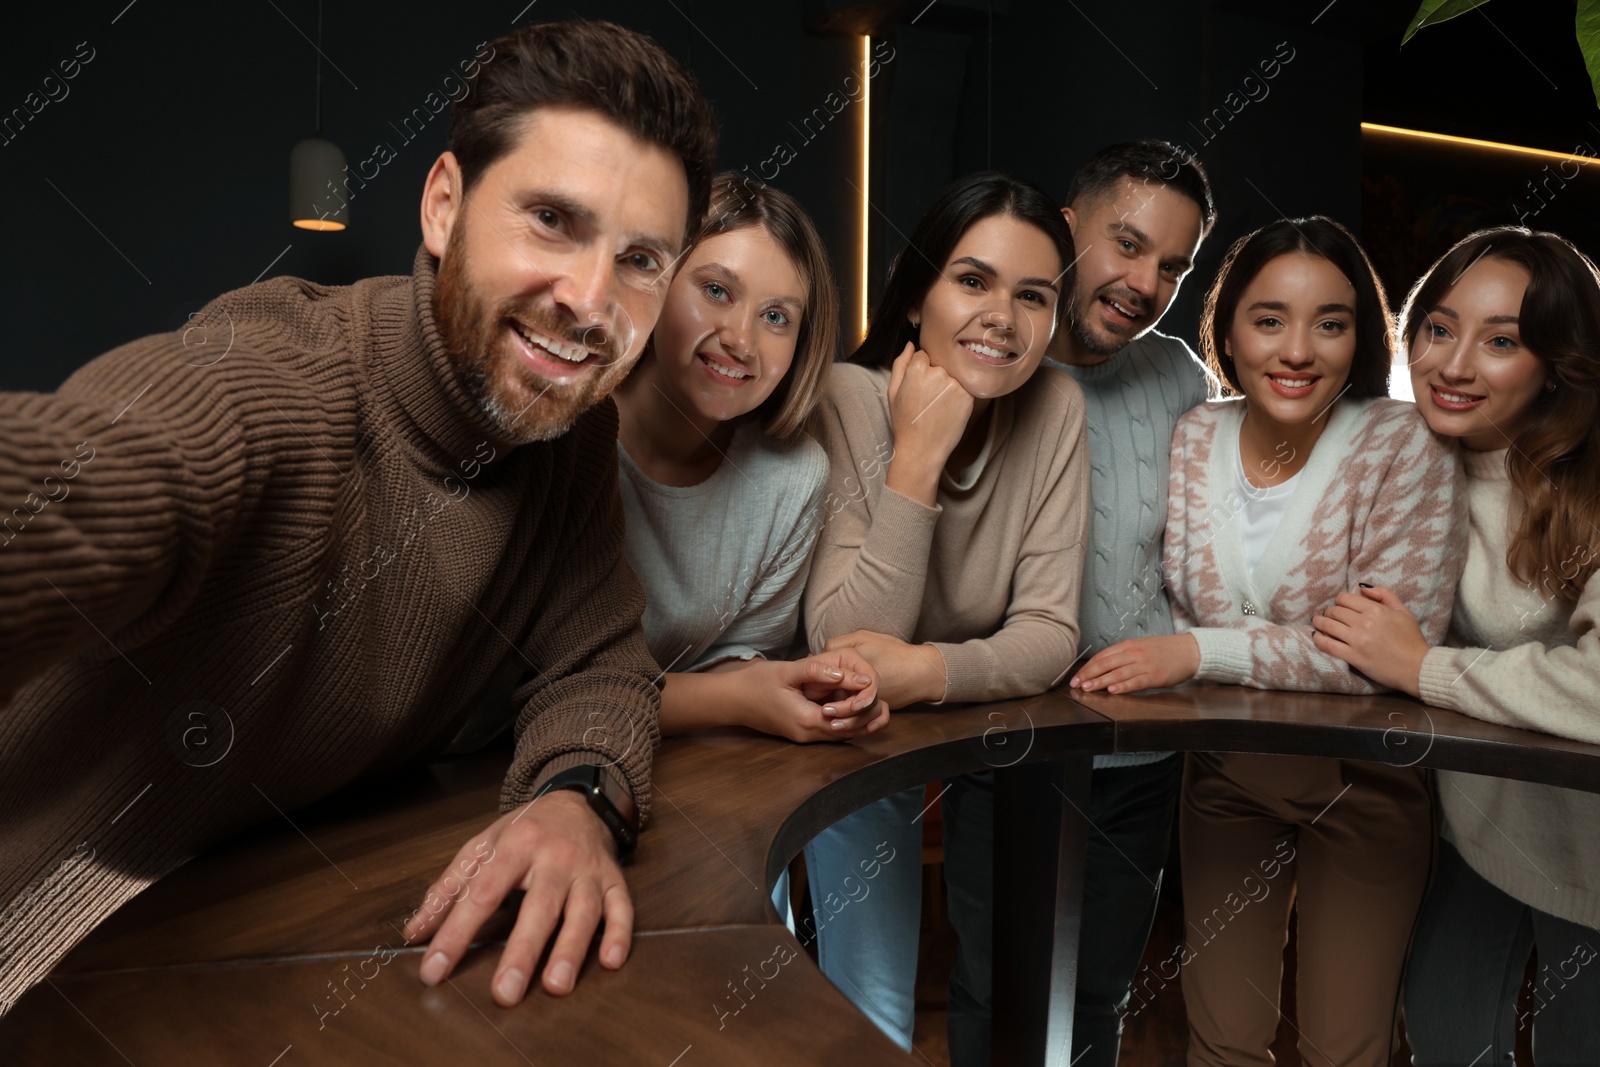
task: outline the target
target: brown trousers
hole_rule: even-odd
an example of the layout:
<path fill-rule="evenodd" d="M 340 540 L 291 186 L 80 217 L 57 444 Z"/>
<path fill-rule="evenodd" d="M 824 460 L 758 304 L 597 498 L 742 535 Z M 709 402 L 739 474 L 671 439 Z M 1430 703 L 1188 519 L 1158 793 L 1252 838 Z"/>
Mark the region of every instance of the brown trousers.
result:
<path fill-rule="evenodd" d="M 1412 768 L 1312 757 L 1198 753 L 1188 756 L 1180 812 L 1182 879 L 1188 951 L 1182 955 L 1182 983 L 1189 1023 L 1188 1067 L 1271 1067 L 1270 1047 L 1278 1027 L 1282 964 L 1291 904 L 1298 900 L 1296 985 L 1298 1047 L 1306 1067 L 1386 1067 L 1390 1062 L 1404 958 L 1428 877 L 1432 843 L 1431 793 L 1425 772 Z"/>

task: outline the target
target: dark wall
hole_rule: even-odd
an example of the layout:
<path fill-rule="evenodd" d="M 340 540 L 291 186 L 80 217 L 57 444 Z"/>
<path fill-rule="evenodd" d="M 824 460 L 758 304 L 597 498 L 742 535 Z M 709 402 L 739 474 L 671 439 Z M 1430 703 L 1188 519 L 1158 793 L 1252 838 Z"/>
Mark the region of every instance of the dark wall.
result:
<path fill-rule="evenodd" d="M 289 149 L 314 131 L 315 1 L 290 0 L 234 5 L 175 0 L 115 0 L 91 5 L 55 5 L 0 34 L 0 116 L 41 88 L 59 96 L 0 137 L 0 196 L 10 207 L 4 227 L 8 283 L 0 291 L 5 340 L 0 349 L 0 389 L 52 389 L 87 359 L 136 336 L 178 327 L 208 299 L 262 276 L 289 274 L 338 285 L 372 274 L 408 272 L 419 241 L 419 197 L 426 172 L 445 144 L 446 112 L 406 140 L 403 122 L 480 44 L 510 30 L 518 4 L 363 3 L 325 0 L 323 84 L 325 135 L 342 149 L 353 169 L 386 143 L 395 155 L 351 202 L 351 229 L 331 235 L 293 229 L 286 218 Z M 804 143 L 787 125 L 813 112 L 852 70 L 860 44 L 845 37 L 807 34 L 796 6 L 778 3 L 736 7 L 696 0 L 539 0 L 522 19 L 609 18 L 651 34 L 692 69 L 724 120 L 721 165 L 760 167 L 783 137 L 798 148 L 773 182 L 804 202 L 845 269 L 852 265 L 858 214 L 849 188 L 836 175 L 853 172 L 858 132 L 848 106 Z M 75 78 L 60 83 L 60 61 L 70 61 L 87 41 Z"/>
<path fill-rule="evenodd" d="M 1422 272 L 1457 241 L 1476 230 L 1491 226 L 1518 225 L 1560 233 L 1593 259 L 1600 255 L 1600 163 L 1502 152 L 1374 132 L 1364 138 L 1365 241 L 1371 250 L 1376 266 L 1397 306 Z M 1580 156 L 1600 157 L 1600 134 L 1577 146 Z"/>
<path fill-rule="evenodd" d="M 1219 210 L 1219 223 L 1161 328 L 1193 341 L 1203 292 L 1227 246 L 1236 237 L 1285 213 L 1328 213 L 1356 229 L 1360 224 L 1362 57 L 1359 45 L 1306 28 L 1198 3 L 1014 3 L 983 6 L 937 5 L 914 25 L 899 24 L 892 32 L 897 53 L 880 114 L 881 208 L 874 232 L 879 277 L 928 202 L 953 176 L 986 166 L 1017 173 L 1062 198 L 1078 165 L 1103 145 L 1144 137 L 1164 138 L 1191 148 L 1209 169 Z"/>
<path fill-rule="evenodd" d="M 1327 213 L 1362 231 L 1396 285 L 1433 251 L 1408 227 L 1466 199 L 1482 205 L 1472 222 L 1514 221 L 1516 191 L 1545 162 L 1408 148 L 1363 150 L 1360 119 L 1517 141 L 1518 130 L 1546 148 L 1600 143 L 1600 126 L 1570 32 L 1570 14 L 1473 14 L 1427 30 L 1399 49 L 1412 0 L 1355 0 L 1287 6 L 1274 0 L 1071 0 L 878 0 L 853 7 L 876 26 L 870 281 L 874 289 L 923 208 L 956 175 L 991 165 L 1032 179 L 1060 198 L 1076 165 L 1102 144 L 1158 136 L 1193 147 L 1213 174 L 1221 221 L 1161 328 L 1193 340 L 1200 298 L 1229 242 L 1280 214 Z M 0 132 L 0 195 L 5 196 L 9 284 L 0 289 L 7 338 L 0 350 L 0 389 L 50 389 L 91 357 L 137 335 L 176 327 L 216 293 L 281 273 L 332 284 L 408 269 L 419 240 L 418 201 L 425 173 L 445 143 L 443 114 L 407 139 L 404 122 L 481 43 L 509 30 L 516 6 L 325 0 L 324 131 L 355 167 L 385 144 L 395 155 L 353 199 L 350 231 L 325 235 L 292 229 L 286 219 L 288 150 L 313 132 L 316 0 L 214 6 L 191 0 L 98 0 L 93 9 L 57 4 L 0 34 L 0 121 L 21 107 L 23 120 Z M 770 179 L 807 205 L 832 251 L 843 292 L 846 347 L 858 317 L 860 38 L 807 31 L 834 0 L 795 0 L 737 5 L 696 0 L 536 0 L 521 19 L 610 18 L 649 33 L 693 69 L 723 119 L 721 166 Z M 1573 229 L 1594 253 L 1592 174 L 1585 174 L 1532 223 Z M 32 115 L 24 103 L 43 88 L 60 97 Z M 59 81 L 63 60 L 77 76 Z"/>
<path fill-rule="evenodd" d="M 1369 122 L 1557 151 L 1589 158 L 1600 156 L 1600 115 L 1576 41 L 1570 4 L 1491 5 L 1423 31 L 1401 49 L 1394 38 L 1367 47 Z M 1458 239 L 1482 227 L 1517 224 L 1562 233 L 1592 258 L 1600 254 L 1600 165 L 1372 132 L 1363 137 L 1364 238 L 1397 304 L 1421 272 Z"/>

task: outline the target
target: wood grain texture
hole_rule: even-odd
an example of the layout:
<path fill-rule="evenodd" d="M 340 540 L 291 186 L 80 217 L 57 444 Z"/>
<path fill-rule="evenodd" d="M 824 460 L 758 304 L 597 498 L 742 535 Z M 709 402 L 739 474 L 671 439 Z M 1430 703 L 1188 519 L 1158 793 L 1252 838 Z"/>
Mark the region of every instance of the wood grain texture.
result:
<path fill-rule="evenodd" d="M 1272 693 L 1228 687 L 1192 686 L 1130 697 L 1052 693 L 1026 701 L 898 712 L 887 730 L 855 743 L 804 746 L 729 729 L 666 742 L 657 756 L 655 815 L 627 872 L 637 911 L 635 955 L 618 974 L 589 965 L 574 995 L 559 1000 L 537 993 L 517 1009 L 499 1009 L 488 999 L 488 983 L 511 918 L 502 907 L 451 984 L 429 991 L 416 980 L 419 950 L 404 948 L 397 929 L 457 852 L 495 817 L 500 778 L 510 758 L 505 746 L 355 786 L 286 816 L 264 808 L 262 825 L 209 851 L 142 894 L 86 938 L 0 1025 L 0 1063 L 271 1063 L 293 1045 L 281 1064 L 483 1062 L 675 1064 L 905 1062 L 905 1058 L 835 992 L 802 952 L 734 1017 L 728 982 L 748 982 L 779 947 L 799 949 L 771 911 L 768 886 L 813 833 L 875 797 L 936 778 L 1114 750 L 1205 749 L 1333 756 L 1464 770 L 1600 791 L 1600 748 L 1483 723 L 1401 698 Z M 396 953 L 362 986 L 379 946 Z M 336 1003 L 330 981 L 347 990 L 348 1005 L 328 1016 Z"/>
<path fill-rule="evenodd" d="M 91 933 L 56 969 L 57 973 L 271 959 L 315 953 L 362 951 L 383 940 L 399 946 L 399 929 L 462 846 L 497 817 L 496 801 L 510 750 L 499 747 L 461 759 L 426 766 L 377 784 L 360 783 L 284 818 L 262 805 L 269 822 L 193 861 L 139 896 Z M 768 896 L 777 874 L 814 834 L 859 806 L 899 789 L 950 774 L 1053 757 L 1075 745 L 1108 751 L 1112 730 L 1104 720 L 1057 693 L 1027 701 L 897 713 L 891 729 L 853 743 L 800 745 L 744 731 L 717 731 L 665 743 L 657 756 L 654 782 L 658 804 L 627 871 L 640 932 L 778 921 Z M 503 941 L 513 917 L 504 907 L 479 939 Z"/>
<path fill-rule="evenodd" d="M 185 967 L 88 975 L 58 975 L 29 992 L 0 1028 L 0 1063 L 122 1067 L 128 1064 L 248 1064 L 254 1067 L 316 1065 L 461 1064 L 631 1064 L 647 1067 L 742 1067 L 751 1063 L 903 1065 L 907 1058 L 825 980 L 790 934 L 779 926 L 639 935 L 630 961 L 616 973 L 589 966 L 571 996 L 558 999 L 537 991 L 515 1008 L 500 1008 L 487 995 L 496 954 L 475 952 L 448 983 L 427 989 L 414 978 L 420 950 L 403 951 L 384 962 L 370 952 L 226 967 Z"/>
<path fill-rule="evenodd" d="M 1322 756 L 1462 771 L 1600 792 L 1600 747 L 1549 735 L 1485 722 L 1448 710 L 1430 707 L 1399 694 L 1364 696 L 1279 692 L 1205 683 L 1129 695 L 1073 694 L 1076 702 L 1114 722 L 1117 751 L 1170 750 L 1249 752 Z"/>

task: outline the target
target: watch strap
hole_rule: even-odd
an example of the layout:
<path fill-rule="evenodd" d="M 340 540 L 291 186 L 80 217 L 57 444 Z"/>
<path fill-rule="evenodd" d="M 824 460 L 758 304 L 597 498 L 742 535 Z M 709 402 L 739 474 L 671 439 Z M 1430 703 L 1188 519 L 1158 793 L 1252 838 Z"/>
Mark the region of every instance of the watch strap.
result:
<path fill-rule="evenodd" d="M 556 774 L 540 788 L 534 799 L 554 790 L 573 790 L 582 794 L 586 802 L 612 834 L 619 858 L 626 858 L 636 846 L 639 823 L 637 808 L 628 784 L 605 765 L 586 764 L 568 768 Z"/>

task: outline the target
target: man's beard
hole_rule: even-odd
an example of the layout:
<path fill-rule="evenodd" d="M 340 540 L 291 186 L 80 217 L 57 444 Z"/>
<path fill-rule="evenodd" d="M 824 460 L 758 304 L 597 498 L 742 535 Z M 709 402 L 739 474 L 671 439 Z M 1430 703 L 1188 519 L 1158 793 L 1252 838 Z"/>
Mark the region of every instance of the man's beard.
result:
<path fill-rule="evenodd" d="M 1083 350 L 1094 355 L 1108 357 L 1116 354 L 1153 325 L 1149 318 L 1147 302 L 1131 295 L 1127 290 L 1100 290 L 1092 294 L 1081 305 L 1072 309 L 1070 328 L 1074 338 Z M 1141 316 L 1132 325 L 1132 332 L 1126 335 L 1111 333 L 1097 333 L 1092 319 L 1102 296 L 1109 296 Z"/>
<path fill-rule="evenodd" d="M 537 304 L 517 299 L 506 300 L 491 312 L 481 292 L 469 279 L 463 220 L 457 219 L 438 270 L 433 313 L 450 362 L 461 384 L 493 423 L 508 439 L 521 443 L 550 440 L 565 434 L 585 412 L 605 398 L 625 375 L 632 361 L 621 358 L 632 345 L 632 335 L 620 339 L 599 328 L 580 329 Z M 506 333 L 511 319 L 542 333 L 591 349 L 594 366 L 573 382 L 551 382 L 526 367 Z"/>

